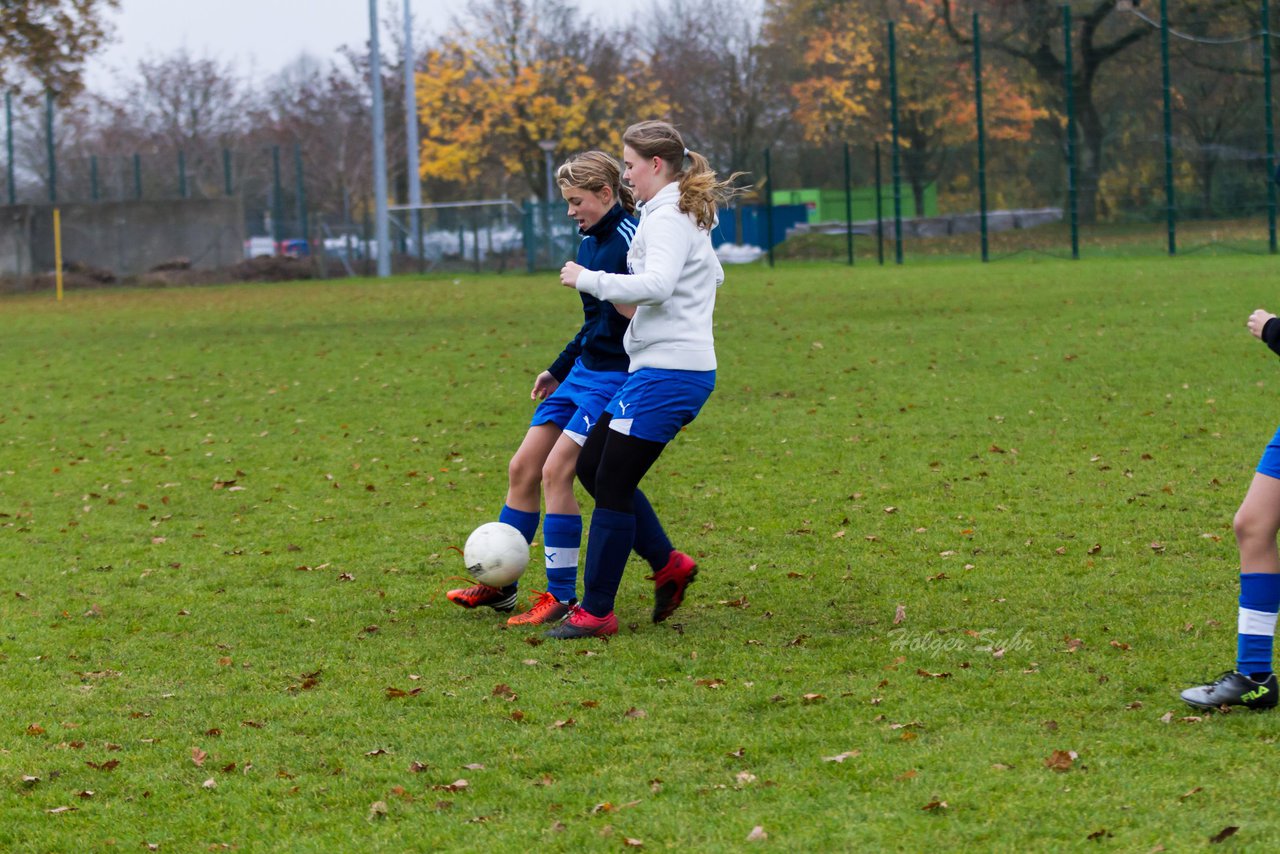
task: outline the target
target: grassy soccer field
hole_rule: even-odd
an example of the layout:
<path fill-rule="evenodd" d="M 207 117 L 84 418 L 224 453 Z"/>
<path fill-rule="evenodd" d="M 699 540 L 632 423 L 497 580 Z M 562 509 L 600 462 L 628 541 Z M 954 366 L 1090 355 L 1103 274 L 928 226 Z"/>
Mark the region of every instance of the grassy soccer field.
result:
<path fill-rule="evenodd" d="M 645 486 L 677 546 L 698 556 L 702 570 L 683 610 L 661 627 L 647 622 L 652 588 L 633 561 L 619 596 L 620 634 L 610 642 L 544 643 L 489 613 L 465 612 L 442 598 L 463 572 L 458 547 L 475 524 L 494 518 L 505 493 L 506 465 L 528 422 L 528 387 L 579 323 L 578 299 L 548 275 L 77 293 L 0 298 L 0 710 L 0 850 L 410 850 L 922 850 L 1197 849 L 1234 827 L 1225 847 L 1274 850 L 1280 829 L 1264 758 L 1276 749 L 1277 714 L 1194 715 L 1175 691 L 1234 664 L 1237 581 L 1231 518 L 1280 414 L 1280 363 L 1243 328 L 1252 308 L 1279 306 L 1273 257 L 1132 259 L 730 269 L 717 311 L 719 389 L 660 461 Z M 523 586 L 540 588 L 540 550 Z"/>

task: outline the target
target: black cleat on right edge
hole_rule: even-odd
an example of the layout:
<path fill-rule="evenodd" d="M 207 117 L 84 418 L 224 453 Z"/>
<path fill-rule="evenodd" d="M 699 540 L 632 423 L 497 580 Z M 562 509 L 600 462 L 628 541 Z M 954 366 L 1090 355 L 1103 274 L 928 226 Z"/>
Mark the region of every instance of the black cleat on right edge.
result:
<path fill-rule="evenodd" d="M 1194 707 L 1209 710 L 1224 706 L 1242 706 L 1249 709 L 1260 710 L 1274 708 L 1280 700 L 1280 687 L 1275 673 L 1270 674 L 1265 680 L 1259 682 L 1237 671 L 1227 671 L 1212 683 L 1187 689 L 1181 692 L 1181 700 Z"/>

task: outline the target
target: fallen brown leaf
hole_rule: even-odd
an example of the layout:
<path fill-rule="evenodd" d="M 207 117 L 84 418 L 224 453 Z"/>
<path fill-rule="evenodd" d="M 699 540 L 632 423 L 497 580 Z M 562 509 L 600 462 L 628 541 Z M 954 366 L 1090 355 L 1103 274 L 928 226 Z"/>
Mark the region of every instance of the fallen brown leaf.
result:
<path fill-rule="evenodd" d="M 1220 843 L 1232 836 L 1239 830 L 1239 826 L 1226 826 L 1219 833 L 1209 838 L 1209 843 Z"/>
<path fill-rule="evenodd" d="M 1070 771 L 1078 755 L 1075 751 L 1054 750 L 1050 757 L 1046 758 L 1044 762 L 1045 767 L 1049 768 L 1060 773 Z"/>
<path fill-rule="evenodd" d="M 950 678 L 952 674 L 948 672 L 933 673 L 919 668 L 916 672 L 919 676 L 927 678 Z"/>

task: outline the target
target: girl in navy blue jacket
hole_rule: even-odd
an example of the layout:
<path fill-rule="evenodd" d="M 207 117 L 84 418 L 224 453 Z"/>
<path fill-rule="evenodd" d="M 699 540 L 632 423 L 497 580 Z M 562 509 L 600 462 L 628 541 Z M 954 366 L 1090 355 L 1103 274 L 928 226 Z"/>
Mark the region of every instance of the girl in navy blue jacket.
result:
<path fill-rule="evenodd" d="M 509 618 L 512 625 L 536 625 L 560 621 L 576 602 L 577 568 L 583 525 L 573 486 L 576 464 L 584 440 L 617 390 L 628 377 L 629 361 L 622 342 L 632 311 L 624 307 L 625 314 L 608 302 L 582 292 L 584 324 L 551 365 L 536 377 L 529 397 L 540 401 L 523 441 L 509 464 L 509 490 L 498 520 L 514 526 L 532 543 L 539 521 L 541 489 L 545 488 L 544 548 L 548 591 L 538 594 L 530 611 Z M 591 151 L 572 158 L 557 170 L 557 183 L 583 238 L 575 261 L 586 269 L 608 272 L 627 272 L 627 254 L 637 225 L 631 191 L 622 184 L 618 162 L 603 152 Z M 640 494 L 635 549 L 657 572 L 672 561 L 692 564 L 690 557 L 674 550 L 644 497 Z M 448 599 L 465 608 L 486 606 L 505 613 L 514 610 L 517 597 L 515 584 L 502 588 L 479 585 L 447 592 Z"/>

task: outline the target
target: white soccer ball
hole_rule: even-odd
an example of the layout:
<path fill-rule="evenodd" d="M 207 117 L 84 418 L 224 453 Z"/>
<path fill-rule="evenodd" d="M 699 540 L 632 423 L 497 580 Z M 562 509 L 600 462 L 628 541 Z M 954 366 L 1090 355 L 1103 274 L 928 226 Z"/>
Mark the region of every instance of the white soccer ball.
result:
<path fill-rule="evenodd" d="M 529 545 L 516 527 L 500 522 L 490 522 L 481 525 L 473 531 L 467 540 L 464 549 L 464 561 L 468 572 L 477 582 L 492 587 L 500 588 L 515 582 L 525 570 L 529 560 Z"/>

